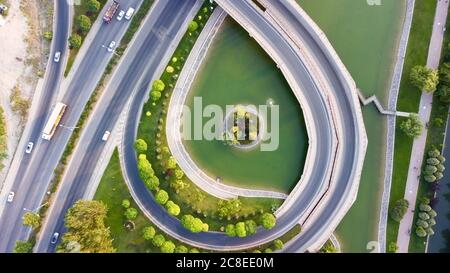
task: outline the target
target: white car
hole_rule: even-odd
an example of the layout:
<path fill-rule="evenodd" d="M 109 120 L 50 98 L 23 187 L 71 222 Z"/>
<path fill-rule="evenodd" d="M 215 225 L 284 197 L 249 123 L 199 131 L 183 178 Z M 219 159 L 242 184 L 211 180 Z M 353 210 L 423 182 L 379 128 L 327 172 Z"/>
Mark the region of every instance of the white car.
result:
<path fill-rule="evenodd" d="M 54 58 L 54 62 L 58 63 L 60 60 L 61 53 L 59 50 L 57 53 L 56 51 Z"/>
<path fill-rule="evenodd" d="M 51 240 L 51 244 L 53 244 L 53 245 L 57 243 L 59 237 L 59 233 L 57 232 L 55 232 L 52 237 Z"/>
<path fill-rule="evenodd" d="M 33 142 L 29 142 L 28 144 L 25 152 L 28 154 L 29 154 L 31 153 L 34 146 L 34 143 Z"/>
<path fill-rule="evenodd" d="M 123 18 L 125 14 L 125 11 L 123 10 L 121 10 L 118 15 L 117 18 L 118 21 L 121 21 Z"/>
<path fill-rule="evenodd" d="M 109 138 L 110 134 L 111 134 L 110 131 L 105 131 L 105 132 L 102 138 L 102 141 L 106 142 Z"/>
<path fill-rule="evenodd" d="M 109 51 L 107 52 L 112 52 L 114 50 L 116 43 L 115 41 L 111 41 L 111 43 L 109 45 L 107 50 Z"/>
<path fill-rule="evenodd" d="M 135 11 L 135 9 L 131 7 L 127 10 L 125 17 L 126 20 L 130 20 L 133 15 Z"/>
<path fill-rule="evenodd" d="M 8 195 L 7 200 L 8 203 L 14 202 L 13 201 L 15 194 L 14 192 L 10 192 Z"/>

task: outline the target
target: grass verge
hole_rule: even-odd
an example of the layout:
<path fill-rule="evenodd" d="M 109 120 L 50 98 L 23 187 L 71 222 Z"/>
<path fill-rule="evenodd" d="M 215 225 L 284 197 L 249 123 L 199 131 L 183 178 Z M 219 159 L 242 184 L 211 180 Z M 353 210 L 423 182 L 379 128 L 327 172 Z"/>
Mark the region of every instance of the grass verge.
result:
<path fill-rule="evenodd" d="M 2 162 L 7 156 L 7 131 L 6 122 L 3 109 L 0 106 L 0 171 L 2 171 L 4 167 L 3 163 Z"/>
<path fill-rule="evenodd" d="M 431 1 L 416 1 L 413 20 L 404 65 L 397 106 L 398 111 L 417 112 L 421 94 L 409 81 L 409 74 L 412 68 L 416 65 L 426 65 L 429 44 L 437 1 L 433 0 Z M 408 138 L 399 128 L 403 118 L 398 118 L 396 126 L 396 136 L 394 154 L 393 176 L 392 177 L 389 207 L 390 209 L 396 201 L 403 198 L 405 189 L 413 140 Z M 386 244 L 392 242 L 396 242 L 398 233 L 399 224 L 388 217 L 386 236 Z"/>

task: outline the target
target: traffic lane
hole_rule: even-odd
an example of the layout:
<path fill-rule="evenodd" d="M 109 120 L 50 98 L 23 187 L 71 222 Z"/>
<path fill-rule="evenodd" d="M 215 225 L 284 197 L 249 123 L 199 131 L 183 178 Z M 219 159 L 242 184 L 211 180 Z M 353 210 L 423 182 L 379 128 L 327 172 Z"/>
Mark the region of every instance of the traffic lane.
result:
<path fill-rule="evenodd" d="M 137 126 L 139 121 L 137 117 L 142 105 L 142 100 L 137 99 L 138 97 L 142 98 L 146 91 L 141 89 L 141 95 L 136 97 L 132 105 L 127 122 L 124 145 L 125 163 L 125 170 L 129 177 L 134 193 L 145 209 L 153 216 L 153 220 L 162 224 L 168 228 L 172 233 L 182 236 L 184 240 L 195 242 L 208 248 L 212 246 L 219 248 L 226 246 L 232 246 L 239 247 L 269 240 L 288 231 L 296 222 L 288 217 L 280 217 L 278 226 L 270 231 L 261 231 L 255 235 L 247 238 L 229 238 L 224 234 L 211 232 L 207 233 L 195 234 L 186 231 L 181 225 L 178 220 L 168 216 L 166 211 L 154 201 L 152 194 L 148 191 L 138 175 L 136 157 L 133 146 L 135 138 Z M 322 134 L 318 134 L 319 140 L 323 142 L 321 153 L 329 155 L 321 158 L 330 158 L 328 151 L 331 151 L 329 135 L 330 137 L 329 119 L 326 113 L 323 100 L 317 97 L 319 93 L 317 88 L 298 57 L 294 55 L 292 50 L 280 36 L 275 33 L 272 38 L 272 45 L 283 45 L 284 49 L 280 55 L 286 60 L 295 60 L 288 62 L 292 71 L 299 71 L 298 74 L 303 74 L 304 78 L 298 82 L 305 92 L 311 102 L 315 96 L 315 105 L 317 105 L 317 109 L 321 109 L 320 113 L 322 118 L 318 120 L 318 115 L 315 116 L 316 125 L 319 128 L 325 128 Z M 302 206 L 307 207 L 310 203 L 311 192 L 317 191 L 317 186 L 309 182 L 309 186 L 302 196 Z M 314 169 L 321 171 L 315 175 L 323 180 L 323 170 L 327 168 L 326 163 L 320 163 L 330 161 L 328 160 L 317 161 Z M 258 28 L 263 24 L 266 28 L 261 33 L 274 33 L 273 29 L 267 26 L 266 22 L 260 20 L 260 24 L 255 24 L 254 28 Z M 321 181 L 319 180 L 311 179 L 314 181 Z"/>
<path fill-rule="evenodd" d="M 65 143 L 58 145 L 51 146 L 47 143 L 43 145 L 44 141 L 39 138 L 40 145 L 33 150 L 34 155 L 30 164 L 26 165 L 23 177 L 20 181 L 17 191 L 24 192 L 28 189 L 27 196 L 23 195 L 20 201 L 25 201 L 17 204 L 22 203 L 24 208 L 36 208 L 44 197 L 53 172 L 63 151 L 56 151 L 57 159 L 51 157 L 49 154 L 54 154 L 55 147 L 64 147 Z M 99 49 L 105 49 L 101 47 L 102 42 L 109 37 L 113 37 L 120 38 L 124 33 L 129 23 L 118 24 L 114 21 L 108 25 L 105 24 L 100 28 L 111 27 L 111 33 L 107 31 L 100 31 L 103 35 L 98 35 L 88 50 L 86 57 L 89 61 L 84 60 L 74 78 L 74 82 L 78 82 L 89 83 L 83 79 L 90 78 L 98 78 L 103 74 L 103 70 L 96 73 L 92 73 L 92 69 L 100 70 L 100 63 L 101 59 L 109 59 L 111 53 L 107 54 L 97 54 Z M 6 230 L 13 229 L 16 236 L 11 236 L 7 245 L 10 250 L 13 243 L 18 238 L 26 238 L 29 232 L 28 228 L 22 227 L 21 214 L 22 209 L 16 208 L 6 218 L 11 220 L 15 219 L 14 224 L 10 222 L 9 226 Z M 75 95 L 81 94 L 80 90 L 87 90 L 86 93 L 95 88 L 97 80 L 91 88 L 84 85 L 80 86 L 76 85 L 74 91 Z M 57 143 L 58 133 L 58 129 L 52 141 Z M 102 64 L 104 68 L 109 60 L 103 60 Z M 68 107 L 69 111 L 67 111 L 65 117 L 70 114 L 70 108 Z M 38 134 L 40 138 L 41 131 L 39 130 Z M 82 111 L 81 106 L 77 110 Z M 141 1 L 134 1 L 135 4 Z M 75 98 L 69 98 L 70 101 Z M 28 188 L 23 190 L 19 188 Z M 57 150 L 62 148 L 55 148 Z"/>
<path fill-rule="evenodd" d="M 46 73 L 50 73 L 45 83 L 41 97 L 39 100 L 39 105 L 38 116 L 32 119 L 33 125 L 30 141 L 36 143 L 36 137 L 41 129 L 46 118 L 51 99 L 54 95 L 60 82 L 62 74 L 61 64 L 50 61 Z M 2 232 L 0 235 L 0 251 L 4 251 L 5 243 L 8 237 L 9 239 L 6 226 L 10 223 L 11 215 L 20 215 L 23 210 L 22 205 L 25 198 L 21 193 L 20 187 L 23 175 L 34 153 L 30 155 L 25 154 L 22 161 L 20 163 L 15 180 L 11 190 L 17 193 L 13 204 L 8 204 L 2 215 L 0 223 L 0 229 Z M 67 20 L 69 8 L 67 4 L 62 4 L 56 1 L 56 18 L 55 22 L 56 24 L 55 41 L 52 45 L 51 53 L 49 58 L 52 60 L 53 53 L 61 48 L 66 48 L 68 33 L 68 25 Z M 25 153 L 25 151 L 16 151 L 20 153 Z"/>
<path fill-rule="evenodd" d="M 196 1 L 176 1 L 172 0 L 167 2 L 158 20 L 151 20 L 148 22 L 156 21 L 154 27 L 149 27 L 150 32 L 129 67 L 125 72 L 123 78 L 117 86 L 110 85 L 106 92 L 111 93 L 111 89 L 115 90 L 114 95 L 108 97 L 110 102 L 106 110 L 102 115 L 101 119 L 91 121 L 86 129 L 90 131 L 92 126 L 95 131 L 90 143 L 84 146 L 86 148 L 76 148 L 83 150 L 84 157 L 80 160 L 72 163 L 71 167 L 74 171 L 68 171 L 66 181 L 74 180 L 69 191 L 71 195 L 67 198 L 60 198 L 65 205 L 59 206 L 52 211 L 52 215 L 59 215 L 51 219 L 57 219 L 57 224 L 52 232 L 46 232 L 41 239 L 47 242 L 48 247 L 47 252 L 54 251 L 54 245 L 49 244 L 51 236 L 55 231 L 64 234 L 64 217 L 67 210 L 79 199 L 83 197 L 96 165 L 102 153 L 105 144 L 101 139 L 105 131 L 111 129 L 117 121 L 124 107 L 142 75 L 145 74 L 146 81 L 143 86 L 149 86 L 149 79 L 155 72 L 162 58 L 179 29 L 183 27 L 182 24 L 188 14 Z M 163 29 L 167 29 L 164 34 L 159 31 L 157 36 L 154 31 Z M 174 20 L 171 18 L 179 18 L 179 20 Z M 65 191 L 65 189 L 60 189 L 60 191 Z M 37 251 L 42 252 L 42 248 Z M 50 222 L 46 225 L 52 225 Z M 147 65 L 150 61 L 151 65 Z"/>

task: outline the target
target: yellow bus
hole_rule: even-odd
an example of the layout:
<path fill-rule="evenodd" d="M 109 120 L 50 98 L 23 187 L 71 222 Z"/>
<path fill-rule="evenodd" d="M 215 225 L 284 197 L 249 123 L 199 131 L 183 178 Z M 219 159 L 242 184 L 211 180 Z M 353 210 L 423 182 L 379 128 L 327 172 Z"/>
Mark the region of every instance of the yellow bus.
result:
<path fill-rule="evenodd" d="M 59 124 L 66 109 L 67 105 L 63 103 L 59 102 L 58 102 L 55 107 L 48 120 L 45 126 L 43 131 L 42 138 L 46 140 L 51 140 Z"/>

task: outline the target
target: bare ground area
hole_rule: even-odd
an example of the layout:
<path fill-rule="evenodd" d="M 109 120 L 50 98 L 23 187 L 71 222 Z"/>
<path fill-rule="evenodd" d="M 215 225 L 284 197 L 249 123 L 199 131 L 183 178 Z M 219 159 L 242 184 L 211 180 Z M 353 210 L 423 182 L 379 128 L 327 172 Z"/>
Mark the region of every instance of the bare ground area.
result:
<path fill-rule="evenodd" d="M 3 110 L 6 122 L 7 134 L 7 156 L 3 161 L 4 168 L 0 170 L 0 184 L 5 178 L 8 169 L 26 122 L 28 109 L 36 88 L 38 82 L 43 76 L 47 62 L 50 42 L 43 38 L 45 32 L 51 31 L 52 27 L 53 1 L 49 0 L 17 0 L 13 1 L 8 1 L 9 8 L 7 17 L 0 18 L 3 22 L 0 26 L 0 58 L 1 62 L 0 69 L 0 106 Z"/>

